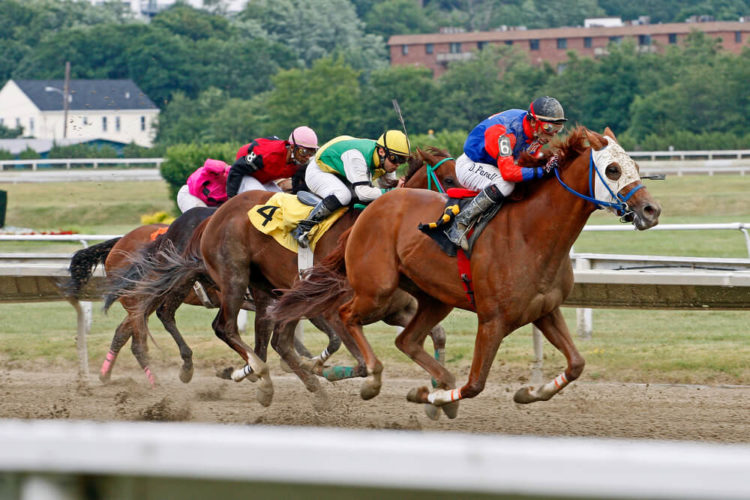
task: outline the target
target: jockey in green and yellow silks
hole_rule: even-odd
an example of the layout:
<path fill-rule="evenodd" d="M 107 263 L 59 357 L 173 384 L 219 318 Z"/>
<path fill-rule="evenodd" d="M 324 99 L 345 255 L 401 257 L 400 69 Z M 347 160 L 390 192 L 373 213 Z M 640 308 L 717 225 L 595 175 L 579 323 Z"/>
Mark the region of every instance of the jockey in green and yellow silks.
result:
<path fill-rule="evenodd" d="M 369 203 L 383 194 L 388 189 L 381 189 L 373 185 L 373 181 L 382 176 L 387 184 L 393 186 L 398 183 L 395 172 L 398 166 L 406 162 L 410 154 L 410 145 L 404 133 L 396 130 L 388 130 L 376 141 L 368 139 L 360 139 L 349 136 L 339 136 L 324 144 L 317 153 L 314 160 L 308 164 L 305 174 L 305 181 L 310 191 L 322 198 L 306 220 L 301 221 L 293 233 L 300 245 L 307 246 L 307 234 L 315 225 L 337 209 L 353 202 Z"/>

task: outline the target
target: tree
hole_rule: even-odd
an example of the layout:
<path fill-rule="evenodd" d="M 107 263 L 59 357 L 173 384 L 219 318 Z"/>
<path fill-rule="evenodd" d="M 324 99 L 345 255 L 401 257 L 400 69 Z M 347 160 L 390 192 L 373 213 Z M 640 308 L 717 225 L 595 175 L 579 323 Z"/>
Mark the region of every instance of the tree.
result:
<path fill-rule="evenodd" d="M 436 23 L 428 18 L 414 0 L 386 0 L 375 5 L 364 18 L 368 32 L 381 36 L 385 41 L 394 35 L 416 33 L 428 33 L 436 31 Z"/>

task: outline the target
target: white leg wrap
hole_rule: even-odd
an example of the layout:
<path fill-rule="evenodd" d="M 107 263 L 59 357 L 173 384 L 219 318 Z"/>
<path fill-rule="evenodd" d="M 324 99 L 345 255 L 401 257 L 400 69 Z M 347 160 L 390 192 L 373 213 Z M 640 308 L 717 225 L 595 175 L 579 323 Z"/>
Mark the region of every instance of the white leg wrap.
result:
<path fill-rule="evenodd" d="M 432 392 L 428 395 L 428 402 L 434 405 L 439 406 L 456 401 L 461 400 L 460 388 L 450 390 L 445 390 L 439 389 Z"/>
<path fill-rule="evenodd" d="M 248 364 L 243 367 L 243 368 L 232 371 L 231 377 L 233 381 L 238 382 L 242 380 L 254 372 L 251 366 Z"/>
<path fill-rule="evenodd" d="M 547 383 L 541 387 L 536 391 L 534 391 L 540 398 L 545 400 L 549 399 L 569 384 L 564 372 L 563 372 L 550 382 Z"/>
<path fill-rule="evenodd" d="M 332 355 L 328 352 L 327 347 L 320 354 L 314 358 L 312 359 L 316 361 L 318 360 L 322 363 L 323 363 Z"/>

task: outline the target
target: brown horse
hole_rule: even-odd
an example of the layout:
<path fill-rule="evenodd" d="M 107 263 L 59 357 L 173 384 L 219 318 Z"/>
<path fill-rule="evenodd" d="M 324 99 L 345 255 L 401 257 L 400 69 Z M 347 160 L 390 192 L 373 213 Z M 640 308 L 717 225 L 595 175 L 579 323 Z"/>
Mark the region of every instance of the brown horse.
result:
<path fill-rule="evenodd" d="M 380 391 L 382 366 L 362 332 L 362 325 L 381 319 L 393 294 L 402 288 L 418 298 L 418 312 L 396 340 L 396 346 L 438 380 L 438 388 L 432 392 L 426 387 L 411 390 L 408 400 L 450 407 L 449 417 L 457 412 L 458 400 L 474 397 L 483 390 L 492 363 L 503 338 L 521 326 L 532 322 L 566 358 L 568 366 L 564 372 L 539 388 L 523 387 L 513 397 L 518 404 L 548 399 L 581 375 L 585 362 L 575 347 L 559 308 L 573 288 L 573 272 L 568 253 L 592 212 L 603 205 L 626 213 L 639 231 L 657 225 L 661 209 L 642 186 L 636 164 L 621 148 L 608 128 L 603 136 L 579 127 L 564 141 L 555 143 L 561 163 L 554 179 L 539 180 L 530 186 L 526 199 L 509 203 L 492 219 L 475 243 L 470 260 L 478 325 L 473 359 L 467 383 L 456 390 L 455 377 L 422 349 L 426 333 L 454 308 L 472 309 L 458 273 L 456 259 L 443 253 L 435 242 L 417 229 L 419 223 L 433 221 L 442 213 L 445 197 L 420 190 L 397 190 L 378 199 L 363 213 L 337 252 L 345 252 L 345 273 L 355 296 L 337 309 L 338 301 L 324 290 L 333 286 L 335 266 L 313 268 L 311 274 L 282 296 L 273 315 L 283 321 L 291 321 L 314 310 L 318 314 L 336 309 L 365 360 L 369 375 L 362 389 L 362 397 L 372 397 Z M 329 263 L 335 261 L 336 252 L 329 257 Z"/>
<path fill-rule="evenodd" d="M 137 297 L 127 296 L 120 297 L 111 292 L 127 285 L 133 278 L 123 279 L 122 273 L 131 268 L 131 257 L 139 252 L 155 253 L 166 243 L 183 249 L 196 226 L 214 212 L 214 208 L 195 208 L 182 215 L 169 226 L 162 224 L 151 224 L 138 227 L 119 238 L 115 238 L 81 250 L 73 255 L 69 269 L 71 277 L 64 287 L 69 295 L 76 296 L 90 278 L 95 267 L 103 262 L 108 279 L 109 292 L 105 298 L 105 309 L 109 308 L 115 300 L 119 299 L 128 316 L 117 327 L 109 350 L 101 368 L 99 377 L 102 382 L 108 381 L 120 350 L 132 336 L 131 349 L 152 385 L 156 382 L 149 365 L 147 338 L 149 334 L 146 322 L 142 322 Z M 202 306 L 207 305 L 194 294 L 192 289 L 183 295 L 166 297 L 156 309 L 157 316 L 178 345 L 183 363 L 179 378 L 186 383 L 190 381 L 193 373 L 192 352 L 177 328 L 175 318 L 176 309 L 183 303 Z M 209 301 L 219 302 L 217 292 L 206 285 L 205 290 Z"/>
<path fill-rule="evenodd" d="M 231 379 L 239 380 L 252 373 L 260 378 L 257 395 L 259 401 L 264 405 L 270 404 L 274 392 L 266 364 L 241 339 L 237 330 L 236 315 L 247 287 L 268 291 L 292 286 L 298 276 L 297 255 L 278 244 L 273 238 L 255 229 L 249 221 L 248 213 L 251 208 L 262 205 L 271 197 L 272 193 L 257 191 L 249 191 L 232 198 L 219 208 L 213 217 L 197 229 L 185 252 L 164 254 L 166 265 L 153 266 L 146 274 L 157 278 L 146 280 L 136 287 L 135 292 L 141 295 L 152 295 L 152 301 L 158 301 L 161 296 L 189 286 L 197 275 L 207 275 L 220 289 L 220 309 L 212 325 L 217 336 L 235 350 L 247 363 L 245 367 L 234 372 Z M 417 151 L 417 157 L 412 162 L 406 185 L 414 187 L 427 187 L 429 170 L 433 172 L 432 183 L 436 177 L 442 186 L 458 186 L 455 176 L 455 163 L 446 152 L 432 151 Z M 318 380 L 292 349 L 295 322 L 275 331 L 270 343 L 310 391 L 317 395 L 316 404 L 326 404 L 326 396 Z M 399 326 L 406 326 L 416 311 L 414 299 L 404 292 L 394 296 L 383 315 L 384 321 Z M 321 238 L 315 248 L 315 259 L 320 260 L 336 247 L 339 236 L 354 223 L 357 213 L 350 209 Z M 329 380 L 366 375 L 364 360 L 351 342 L 347 347 L 361 364 L 357 369 L 329 371 L 325 375 Z M 310 314 L 308 318 L 325 331 L 340 332 L 342 327 L 337 317 Z M 444 352 L 445 333 L 440 326 L 431 331 L 437 352 Z M 257 314 L 266 317 L 266 304 L 256 303 Z M 153 306 L 149 300 L 141 305 L 145 311 Z M 437 168 L 418 168 L 424 163 Z M 323 374 L 322 368 L 318 367 L 318 372 Z"/>

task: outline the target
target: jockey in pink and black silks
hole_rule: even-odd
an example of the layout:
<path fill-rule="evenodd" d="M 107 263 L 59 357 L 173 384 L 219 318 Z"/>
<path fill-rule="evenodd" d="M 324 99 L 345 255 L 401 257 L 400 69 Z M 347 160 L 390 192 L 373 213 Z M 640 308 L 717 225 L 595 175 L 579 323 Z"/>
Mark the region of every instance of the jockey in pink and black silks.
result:
<path fill-rule="evenodd" d="M 528 110 L 512 109 L 493 115 L 479 123 L 470 133 L 464 145 L 464 152 L 456 161 L 456 174 L 459 182 L 468 189 L 480 192 L 456 217 L 455 222 L 445 233 L 452 242 L 467 249 L 465 233 L 473 221 L 485 211 L 498 204 L 513 191 L 516 183 L 541 178 L 556 165 L 556 157 L 552 157 L 546 166 L 529 168 L 519 166 L 518 161 L 522 152 L 526 151 L 533 156 L 542 156 L 541 148 L 561 131 L 566 120 L 562 106 L 553 97 L 543 96 L 531 103 Z"/>
<path fill-rule="evenodd" d="M 226 185 L 226 190 L 229 197 L 250 190 L 262 190 L 278 192 L 282 191 L 274 181 L 290 178 L 301 168 L 305 166 L 318 150 L 318 141 L 317 136 L 313 130 L 305 125 L 294 129 L 287 141 L 275 137 L 265 138 L 258 138 L 240 148 L 237 153 L 236 159 L 229 172 Z"/>

